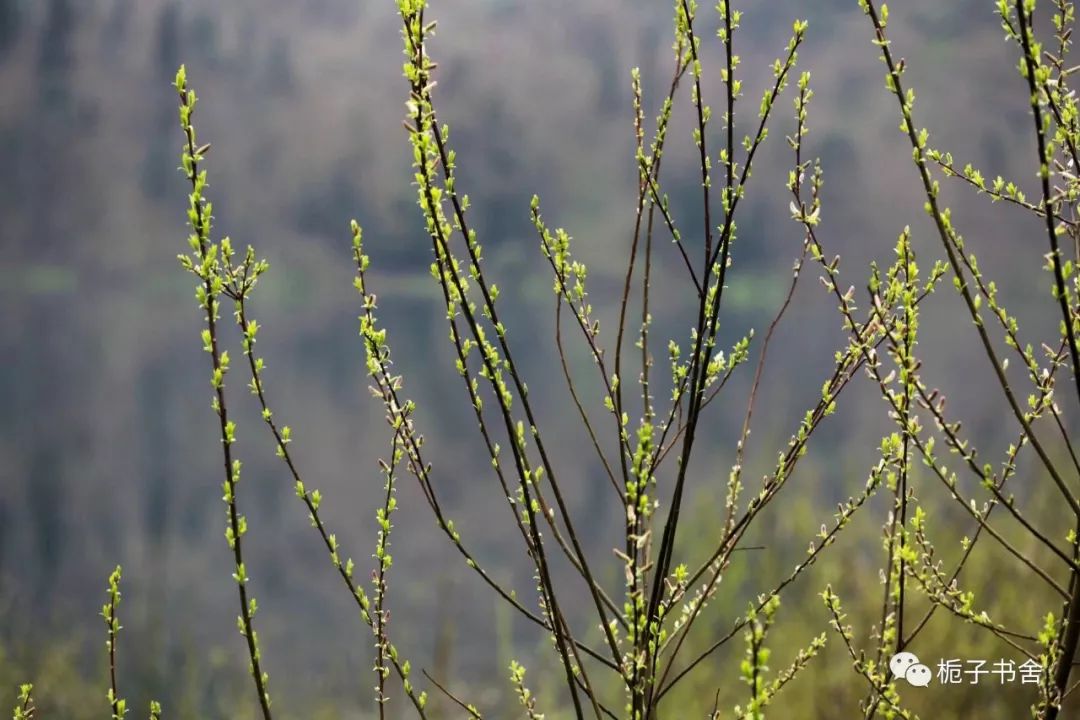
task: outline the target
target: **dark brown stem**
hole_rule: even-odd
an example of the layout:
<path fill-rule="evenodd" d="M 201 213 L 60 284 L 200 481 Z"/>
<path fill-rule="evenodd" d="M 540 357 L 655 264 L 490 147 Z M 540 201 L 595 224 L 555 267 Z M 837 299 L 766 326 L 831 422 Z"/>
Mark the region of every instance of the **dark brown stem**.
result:
<path fill-rule="evenodd" d="M 1039 102 L 1039 92 L 1036 75 L 1037 63 L 1032 46 L 1032 18 L 1029 18 L 1023 0 L 1016 0 L 1016 6 L 1020 42 L 1023 50 L 1023 58 L 1036 134 L 1043 202 L 1046 211 L 1044 217 L 1050 246 L 1056 293 L 1061 312 L 1071 360 L 1074 383 L 1080 400 L 1080 353 L 1074 331 L 1074 319 L 1070 310 L 1055 222 L 1049 175 L 1050 171 L 1043 115 Z M 1073 662 L 1080 640 L 1080 571 L 1074 571 L 1070 583 L 1071 596 L 1067 605 L 1064 635 L 1060 645 L 1061 656 L 1058 660 L 1053 682 L 1059 699 L 1050 703 L 1046 713 L 1046 720 L 1056 720 L 1060 709 L 1060 698 L 1067 691 Z M 1074 507 L 1078 532 L 1080 532 L 1080 509 Z M 1080 548 L 1074 544 L 1074 556 L 1080 557 Z"/>
<path fill-rule="evenodd" d="M 228 428 L 229 423 L 223 379 L 216 383 L 215 394 L 223 452 L 224 481 L 229 499 L 228 506 L 228 519 L 232 542 L 232 551 L 240 604 L 240 618 L 251 664 L 251 671 L 264 720 L 272 720 L 269 697 L 257 647 L 245 577 L 240 575 L 244 566 L 242 547 L 242 531 L 236 498 L 236 486 L 234 472 L 234 462 Z M 206 325 L 209 334 L 213 373 L 216 377 L 222 371 L 216 315 L 218 303 L 212 279 L 208 273 L 203 279 L 206 308 Z M 209 220 L 202 201 L 194 203 L 194 231 L 198 237 L 201 259 L 209 252 Z M 198 156 L 193 125 L 189 123 L 184 128 L 187 152 L 191 159 L 191 169 L 187 178 L 195 192 L 198 188 Z M 193 93 L 181 89 L 181 103 L 190 106 Z"/>
<path fill-rule="evenodd" d="M 424 669 L 422 671 L 424 675 L 433 685 L 456 705 L 466 712 L 470 718 L 477 720 L 481 720 L 482 716 L 471 706 L 456 696 Z"/>

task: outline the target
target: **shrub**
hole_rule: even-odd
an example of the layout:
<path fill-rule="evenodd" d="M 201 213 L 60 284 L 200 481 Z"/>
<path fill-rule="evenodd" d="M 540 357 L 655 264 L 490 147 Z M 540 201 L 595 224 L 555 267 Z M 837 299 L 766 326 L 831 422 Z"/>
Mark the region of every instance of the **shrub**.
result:
<path fill-rule="evenodd" d="M 928 262 L 917 257 L 911 228 L 900 232 L 891 264 L 871 267 L 863 294 L 842 278 L 839 257 L 828 253 L 822 197 L 826 170 L 807 153 L 812 76 L 797 66 L 808 23 L 797 21 L 756 107 L 746 111 L 736 43 L 742 14 L 727 0 L 716 6 L 723 57 L 720 129 L 703 90 L 701 10 L 692 0 L 676 0 L 673 76 L 653 126 L 647 122 L 639 74 L 632 74 L 638 183 L 616 326 L 604 334 L 570 233 L 549 224 L 535 196 L 529 210 L 555 297 L 556 345 L 571 402 L 565 422 L 579 422 L 611 487 L 607 505 L 588 510 L 616 514 L 622 530 L 614 550 L 619 592 L 604 582 L 612 573 L 588 556 L 581 540 L 581 519 L 567 499 L 558 449 L 547 444 L 519 359 L 528 329 L 507 327 L 500 317 L 500 289 L 485 267 L 482 242 L 470 223 L 470 197 L 458 186 L 450 129 L 435 110 L 436 65 L 429 51 L 434 28 L 425 0 L 398 0 L 408 86 L 406 127 L 413 152 L 417 204 L 432 251 L 431 275 L 441 294 L 457 366 L 500 496 L 504 496 L 535 584 L 535 594 L 518 592 L 493 577 L 445 510 L 412 399 L 393 367 L 388 330 L 381 326 L 361 226 L 352 222 L 352 251 L 367 374 L 390 431 L 370 584 L 358 580 L 357 567 L 319 512 L 325 498 L 306 479 L 290 448 L 294 433 L 273 411 L 252 298 L 267 265 L 250 246 L 240 253 L 228 237 L 215 241 L 204 161 L 211 146 L 198 141 L 193 120 L 197 99 L 182 66 L 176 76 L 191 234 L 181 265 L 195 276 L 222 455 L 227 544 L 234 563 L 242 635 L 261 717 L 272 718 L 271 687 L 256 632 L 257 605 L 244 564 L 248 525 L 240 506 L 241 466 L 229 404 L 233 366 L 223 331 L 225 302 L 241 334 L 242 369 L 285 467 L 336 572 L 372 633 L 379 717 L 397 693 L 418 717 L 434 716 L 429 698 L 440 693 L 453 715 L 482 716 L 464 692 L 431 675 L 422 683 L 392 641 L 388 611 L 396 489 L 402 474 L 414 477 L 443 535 L 471 573 L 546 637 L 562 686 L 534 694 L 523 663 L 513 660 L 505 678 L 529 719 L 553 713 L 638 720 L 691 714 L 672 705 L 671 695 L 737 636 L 745 643 L 741 661 L 710 680 L 716 691 L 695 701 L 713 717 L 763 718 L 773 702 L 832 641 L 847 656 L 862 718 L 916 717 L 890 657 L 910 649 L 936 616 L 971 626 L 1025 661 L 1033 681 L 1032 717 L 1055 720 L 1066 702 L 1080 633 L 1080 503 L 1075 490 L 1080 467 L 1055 388 L 1064 374 L 1066 403 L 1080 397 L 1080 320 L 1075 256 L 1080 243 L 1079 113 L 1067 61 L 1074 18 L 1072 2 L 1053 0 L 1051 33 L 1041 42 L 1033 0 L 998 0 L 997 9 L 1030 94 L 1038 188 L 1033 201 L 1014 183 L 985 176 L 931 146 L 929 132 L 916 124 L 915 95 L 904 83 L 906 64 L 888 40 L 888 5 L 859 0 L 881 60 L 942 259 Z M 744 612 L 718 601 L 721 581 L 743 555 L 762 551 L 747 543 L 770 512 L 783 514 L 784 493 L 820 429 L 837 410 L 840 396 L 860 373 L 870 378 L 894 427 L 882 440 L 863 487 L 826 517 L 802 558 L 774 585 L 758 591 Z M 782 302 L 761 340 L 751 331 L 729 348 L 719 347 L 741 208 L 751 187 L 752 168 L 787 91 L 794 96 L 795 119 L 788 184 L 792 221 L 804 240 Z M 846 337 L 816 401 L 795 423 L 770 472 L 757 484 L 744 477 L 744 461 L 770 344 L 804 275 L 813 269 L 835 302 Z M 1027 340 L 952 220 L 939 175 L 1037 218 L 1043 235 L 1058 337 Z M 924 303 L 942 284 L 952 284 L 995 383 L 1008 408 L 1017 439 L 985 462 L 926 375 L 919 332 Z M 854 628 L 836 585 L 819 582 L 811 571 L 879 493 L 887 499 L 882 528 L 882 592 L 871 627 Z M 710 406 L 728 400 L 727 383 L 745 365 L 753 365 L 752 383 L 719 506 L 709 510 L 711 526 L 689 533 L 687 502 Z M 691 135 L 699 160 L 702 226 L 697 232 L 681 223 L 665 193 L 661 169 L 676 100 L 688 95 L 693 111 Z M 1029 606 L 1005 622 L 991 587 L 968 590 L 960 575 L 977 550 L 1019 563 Z M 687 337 L 660 337 L 650 315 L 654 258 L 670 251 L 686 271 L 683 285 L 662 292 L 685 294 L 692 331 Z M 821 600 L 818 633 L 774 661 L 771 632 L 796 581 L 816 581 Z M 114 719 L 129 712 L 117 682 L 120 568 L 110 575 L 105 617 L 110 677 L 108 698 Z M 936 487 L 974 523 L 969 535 L 934 524 Z M 1038 458 L 1038 488 L 1018 498 L 1009 485 L 1025 447 Z M 566 358 L 571 334 L 592 359 L 591 379 L 582 378 Z M 22 686 L 14 718 L 33 717 L 32 687 Z M 1048 509 L 1040 504 L 1044 492 L 1061 498 Z M 956 559 L 940 550 L 960 542 Z"/>

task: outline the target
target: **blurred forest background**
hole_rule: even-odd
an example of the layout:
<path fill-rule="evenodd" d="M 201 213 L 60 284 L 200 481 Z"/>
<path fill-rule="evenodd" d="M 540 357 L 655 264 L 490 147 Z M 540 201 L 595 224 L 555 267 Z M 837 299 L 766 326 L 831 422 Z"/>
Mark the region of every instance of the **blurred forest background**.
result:
<path fill-rule="evenodd" d="M 100 611 L 107 574 L 117 562 L 125 566 L 121 674 L 131 701 L 160 697 L 170 717 L 247 717 L 252 707 L 223 532 L 218 447 L 191 279 L 176 266 L 186 235 L 173 75 L 183 61 L 200 96 L 199 137 L 214 144 L 208 164 L 219 233 L 256 246 L 272 265 L 255 303 L 275 410 L 296 429 L 295 449 L 345 546 L 361 565 L 373 548 L 382 480 L 376 469 L 389 441 L 379 406 L 367 395 L 347 228 L 352 216 L 363 223 L 384 321 L 452 517 L 492 569 L 527 593 L 531 582 L 518 547 L 503 540 L 512 526 L 489 472 L 456 374 L 411 179 L 398 18 L 390 0 L 0 0 L 0 699 L 31 678 L 49 718 L 101 717 L 105 686 Z M 553 349 L 551 279 L 529 219 L 528 198 L 539 193 L 548 218 L 574 234 L 602 318 L 610 318 L 618 298 L 636 196 L 629 69 L 641 66 L 648 118 L 654 117 L 673 69 L 671 8 L 650 0 L 446 0 L 434 5 L 441 114 L 453 129 L 460 169 L 493 277 L 504 290 L 505 313 L 544 422 L 586 518 L 588 547 L 619 583 L 620 565 L 609 552 L 621 522 L 616 508 L 603 512 L 606 484 L 573 420 Z M 856 0 L 773 0 L 746 6 L 739 48 L 747 91 L 742 118 L 750 120 L 795 16 L 810 19 L 809 39 L 799 65 L 815 78 L 808 154 L 822 157 L 826 174 L 823 239 L 842 258 L 845 282 L 863 288 L 870 260 L 888 261 L 899 230 L 911 223 L 927 269 L 941 251 L 929 234 L 910 155 Z M 247 564 L 261 608 L 260 634 L 276 704 L 287 717 L 365 717 L 371 706 L 371 636 L 338 586 L 238 376 L 233 379 L 245 472 L 240 498 L 250 522 Z M 908 0 L 895 9 L 890 29 L 936 146 L 1034 189 L 1028 97 L 989 0 Z M 403 478 L 396 522 L 392 633 L 405 655 L 505 718 L 514 706 L 505 668 L 514 654 L 529 658 L 548 641 L 502 609 L 441 539 L 411 478 Z M 730 571 L 717 602 L 717 632 L 789 568 L 836 501 L 860 489 L 889 423 L 875 388 L 860 377 L 841 399 L 842 411 L 816 440 L 782 507 L 765 518 L 767 552 Z M 782 298 L 803 239 L 788 210 L 790 94 L 760 159 L 741 221 L 723 336 L 730 341 L 766 324 Z M 814 269 L 803 283 L 772 351 L 745 477 L 757 480 L 815 399 L 844 337 L 834 302 L 822 292 Z M 1030 336 L 1047 338 L 1056 328 L 1034 221 L 945 184 L 957 222 Z M 993 448 L 1015 435 L 983 384 L 991 375 L 950 292 L 931 298 L 922 324 L 928 375 L 945 388 L 973 438 Z M 851 601 L 853 616 L 879 602 L 880 528 L 886 506 L 880 497 L 822 568 L 785 600 L 776 639 L 778 657 L 823 629 L 827 617 L 815 595 L 830 578 Z M 694 523 L 707 535 L 720 505 L 752 371 L 747 368 L 711 413 L 694 482 Z M 834 648 L 790 691 L 804 711 L 781 717 L 847 717 L 864 691 Z M 677 219 L 696 229 L 700 198 L 686 95 L 681 96 L 665 172 Z M 925 692 L 945 719 L 990 702 L 979 718 L 1019 717 L 1030 700 L 1017 689 L 930 687 Z M 661 342 L 688 333 L 679 260 L 665 248 L 659 259 L 655 332 Z M 734 642 L 670 708 L 673 717 L 698 717 L 717 684 L 737 685 Z M 990 551 L 966 575 L 974 585 L 998 582 L 991 598 L 1004 616 L 1036 610 Z M 925 647 L 953 644 L 964 657 L 1008 657 L 1007 649 L 945 623 Z M 706 87 L 718 101 L 720 45 L 705 31 Z M 970 520 L 941 502 L 940 517 L 954 518 L 958 542 Z M 547 669 L 539 664 L 533 685 L 543 700 Z M 572 360 L 586 372 L 590 361 L 582 350 Z"/>

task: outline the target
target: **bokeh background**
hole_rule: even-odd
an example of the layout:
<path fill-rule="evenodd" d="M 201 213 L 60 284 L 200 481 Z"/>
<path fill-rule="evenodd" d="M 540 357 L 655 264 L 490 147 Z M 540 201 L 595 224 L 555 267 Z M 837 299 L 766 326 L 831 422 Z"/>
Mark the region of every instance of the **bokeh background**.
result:
<path fill-rule="evenodd" d="M 527 593 L 531 583 L 522 549 L 505 541 L 512 527 L 457 380 L 411 179 L 398 18 L 390 0 L 0 0 L 0 682 L 5 704 L 18 681 L 34 680 L 49 718 L 99 717 L 105 705 L 101 607 L 108 571 L 125 566 L 121 668 L 125 692 L 141 711 L 150 695 L 164 700 L 169 717 L 252 717 L 221 504 L 218 447 L 191 279 L 176 264 L 186 238 L 173 74 L 182 61 L 199 96 L 199 137 L 214 144 L 208 161 L 218 232 L 253 245 L 272 263 L 254 304 L 274 409 L 295 431 L 294 448 L 311 486 L 322 488 L 328 521 L 361 567 L 373 550 L 382 483 L 375 460 L 387 453 L 389 434 L 366 388 L 349 249 L 349 218 L 363 223 L 383 320 L 437 469 L 437 485 L 450 514 L 494 574 Z M 594 561 L 617 588 L 622 569 L 610 551 L 621 530 L 606 481 L 578 429 L 553 349 L 551 280 L 528 216 L 528 199 L 539 193 L 549 224 L 567 227 L 590 270 L 592 300 L 611 329 L 636 200 L 629 69 L 641 67 L 648 118 L 654 117 L 673 70 L 670 4 L 638 0 L 445 0 L 434 4 L 439 107 L 452 135 L 491 275 L 503 290 L 504 315 L 553 446 Z M 941 253 L 922 213 L 919 187 L 866 23 L 853 0 L 776 0 L 747 6 L 737 43 L 747 96 L 739 108 L 745 134 L 796 16 L 811 20 L 800 67 L 814 73 L 808 154 L 821 157 L 826 173 L 823 241 L 842 258 L 845 282 L 863 288 L 871 261 L 889 263 L 897 234 L 910 223 L 927 269 Z M 275 704 L 286 717 L 363 718 L 372 709 L 371 636 L 338 584 L 238 376 L 233 381 L 245 474 L 240 499 L 250 522 L 248 558 Z M 559 682 L 541 636 L 503 608 L 440 538 L 412 478 L 402 477 L 391 580 L 394 639 L 416 667 L 428 668 L 498 717 L 515 716 L 506 666 L 515 655 L 529 661 L 534 689 L 556 718 Z M 910 0 L 893 8 L 892 37 L 919 95 L 917 117 L 957 159 L 1035 190 L 1027 93 L 988 0 Z M 789 569 L 836 501 L 859 491 L 889 422 L 874 386 L 859 377 L 815 442 L 779 509 L 766 514 L 758 537 L 770 550 L 732 568 L 713 607 L 716 635 Z M 754 327 L 760 339 L 786 288 L 802 239 L 787 210 L 791 93 L 781 103 L 742 212 L 722 335 L 728 345 Z M 748 456 L 747 482 L 759 479 L 815 400 L 844 339 L 838 313 L 809 271 L 773 347 Z M 1051 337 L 1056 327 L 1037 222 L 946 184 L 956 221 L 1032 339 Z M 989 385 L 990 371 L 952 293 L 930 299 L 923 326 L 925 375 L 950 393 L 950 407 L 994 459 L 1015 434 Z M 817 572 L 785 597 L 775 641 L 777 666 L 826 625 L 818 594 L 828 579 L 842 590 L 865 641 L 880 594 L 880 527 L 888 507 L 879 497 Z M 689 538 L 714 533 L 752 371 L 748 367 L 711 411 L 694 472 Z M 866 691 L 833 647 L 780 702 L 778 718 L 850 717 Z M 934 717 L 1016 718 L 1027 712 L 1026 688 L 933 686 L 911 701 Z M 1053 606 L 988 548 L 964 575 L 999 614 L 1031 623 Z M 688 94 L 681 94 L 664 172 L 675 215 L 688 230 L 701 224 Z M 719 685 L 732 703 L 742 699 L 736 642 L 691 677 L 668 711 L 673 718 L 702 717 Z M 673 248 L 661 242 L 655 298 L 657 348 L 689 333 L 687 286 Z M 1011 657 L 1009 649 L 939 617 L 924 646 L 927 656 Z M 933 509 L 951 558 L 970 523 L 926 477 L 920 496 Z M 708 93 L 720 105 L 715 12 L 702 8 Z M 1025 456 L 1016 493 L 1030 496 L 1038 473 Z M 590 377 L 589 358 L 580 346 L 570 356 L 580 378 Z"/>

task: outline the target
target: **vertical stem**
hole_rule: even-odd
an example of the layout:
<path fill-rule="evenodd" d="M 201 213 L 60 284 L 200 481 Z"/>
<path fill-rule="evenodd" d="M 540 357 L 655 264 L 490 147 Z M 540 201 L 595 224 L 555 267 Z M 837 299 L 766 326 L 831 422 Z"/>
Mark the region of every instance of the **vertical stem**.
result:
<path fill-rule="evenodd" d="M 1016 0 L 1019 40 L 1023 51 L 1024 73 L 1028 85 L 1040 164 L 1040 177 L 1046 227 L 1051 251 L 1050 255 L 1054 276 L 1056 294 L 1062 316 L 1078 398 L 1080 398 L 1080 358 L 1062 265 L 1061 254 L 1055 226 L 1054 208 L 1050 184 L 1050 164 L 1043 113 L 1039 103 L 1039 88 L 1037 83 L 1038 61 L 1033 49 L 1033 18 L 1029 16 L 1025 0 Z M 1067 688 L 1080 638 L 1080 575 L 1074 570 L 1070 579 L 1069 591 L 1070 595 L 1065 616 L 1065 632 L 1060 645 L 1061 653 L 1054 674 L 1054 688 L 1058 697 L 1052 697 L 1046 712 L 1046 720 L 1056 720 L 1060 711 L 1060 702 Z M 1080 558 L 1080 547 L 1074 541 L 1074 557 Z M 1076 529 L 1080 534 L 1080 512 L 1076 512 Z"/>
<path fill-rule="evenodd" d="M 246 530 L 246 522 L 242 522 L 236 499 L 236 484 L 239 472 L 239 461 L 233 459 L 232 446 L 235 426 L 229 421 L 224 386 L 224 375 L 227 369 L 219 345 L 217 322 L 219 303 L 217 298 L 222 280 L 214 268 L 215 259 L 210 256 L 210 220 L 202 194 L 205 178 L 200 176 L 198 163 L 206 149 L 196 147 L 195 130 L 190 120 L 196 100 L 194 92 L 187 89 L 185 72 L 182 67 L 175 84 L 181 99 L 182 128 L 185 136 L 184 165 L 192 190 L 189 215 L 197 241 L 197 259 L 204 264 L 201 269 L 203 307 L 206 312 L 206 329 L 211 357 L 215 391 L 215 409 L 219 418 L 219 427 L 223 450 L 224 484 L 228 512 L 228 538 L 233 557 L 240 604 L 240 625 L 245 638 L 263 720 L 272 720 L 266 675 L 262 671 L 252 617 L 254 610 L 248 596 L 242 549 L 242 536 Z"/>

